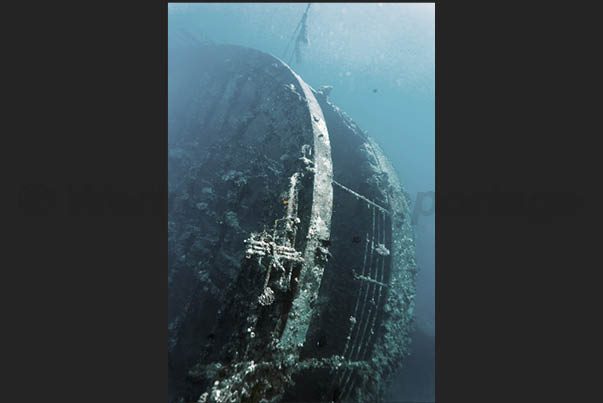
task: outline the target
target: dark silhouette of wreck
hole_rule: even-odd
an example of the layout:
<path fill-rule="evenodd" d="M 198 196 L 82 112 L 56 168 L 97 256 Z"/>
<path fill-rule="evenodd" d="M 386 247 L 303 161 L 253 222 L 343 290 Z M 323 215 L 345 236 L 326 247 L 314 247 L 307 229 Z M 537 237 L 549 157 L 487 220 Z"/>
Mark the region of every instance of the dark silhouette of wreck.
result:
<path fill-rule="evenodd" d="M 170 50 L 169 71 L 178 81 L 169 101 L 168 294 L 168 398 L 170 402 L 381 402 L 388 380 L 408 353 L 414 304 L 416 265 L 408 198 L 393 168 L 380 147 L 328 99 L 329 86 L 314 91 L 284 62 L 268 54 L 237 46 L 204 44 Z"/>

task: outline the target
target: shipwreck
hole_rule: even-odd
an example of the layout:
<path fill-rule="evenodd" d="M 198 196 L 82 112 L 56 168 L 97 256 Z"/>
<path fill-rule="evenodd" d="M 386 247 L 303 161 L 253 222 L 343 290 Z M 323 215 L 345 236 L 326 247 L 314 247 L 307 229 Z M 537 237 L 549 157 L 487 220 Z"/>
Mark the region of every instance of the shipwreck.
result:
<path fill-rule="evenodd" d="M 260 51 L 236 46 L 202 43 L 170 50 L 168 72 L 174 78 L 169 97 L 168 216 L 168 402 L 379 402 L 391 377 L 408 353 L 413 316 L 416 266 L 409 200 L 393 167 L 378 144 L 328 99 L 330 87 L 313 89 L 283 61 Z"/>

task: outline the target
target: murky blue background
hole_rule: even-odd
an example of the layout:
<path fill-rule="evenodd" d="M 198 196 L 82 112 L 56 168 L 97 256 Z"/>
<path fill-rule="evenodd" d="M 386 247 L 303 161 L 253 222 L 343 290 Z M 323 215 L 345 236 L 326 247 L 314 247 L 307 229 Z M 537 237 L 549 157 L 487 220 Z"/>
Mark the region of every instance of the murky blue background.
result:
<path fill-rule="evenodd" d="M 395 166 L 406 189 L 414 200 L 423 192 L 434 191 L 435 154 L 434 150 L 435 122 L 435 4 L 406 3 L 312 3 L 307 20 L 309 44 L 302 49 L 303 60 L 301 64 L 292 59 L 290 65 L 310 86 L 333 85 L 330 100 L 349 115 L 354 121 L 380 144 Z M 180 33 L 185 30 L 197 38 L 251 47 L 289 61 L 283 53 L 308 3 L 211 3 L 183 4 L 168 5 L 168 46 L 177 46 L 185 41 Z M 420 269 L 417 285 L 416 306 L 417 332 L 412 345 L 415 352 L 395 380 L 388 397 L 392 401 L 434 401 L 434 238 L 435 216 L 431 207 L 434 199 L 426 196 L 420 209 L 430 213 L 417 215 L 416 227 L 417 259 Z"/>

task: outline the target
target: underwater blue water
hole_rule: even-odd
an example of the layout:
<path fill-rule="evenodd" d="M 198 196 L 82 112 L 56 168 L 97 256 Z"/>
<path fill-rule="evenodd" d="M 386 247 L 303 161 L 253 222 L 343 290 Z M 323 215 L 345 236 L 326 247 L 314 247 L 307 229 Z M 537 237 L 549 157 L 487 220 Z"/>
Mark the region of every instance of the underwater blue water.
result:
<path fill-rule="evenodd" d="M 197 38 L 250 47 L 269 53 L 284 60 L 313 88 L 332 84 L 331 101 L 343 110 L 363 129 L 379 143 L 396 168 L 406 189 L 415 201 L 419 195 L 435 191 L 435 5 L 428 3 L 312 3 L 307 20 L 309 44 L 302 49 L 303 60 L 300 64 L 283 53 L 308 3 L 173 3 L 168 6 L 168 46 L 177 46 L 183 40 L 179 33 L 185 30 Z M 435 330 L 434 321 L 434 240 L 435 216 L 431 207 L 434 199 L 426 195 L 420 210 L 429 213 L 417 216 L 416 227 L 417 259 L 420 269 L 418 279 L 415 311 L 418 329 L 433 339 Z M 430 390 L 410 391 L 406 385 L 393 385 L 396 394 L 400 400 L 411 399 L 422 401 L 434 401 L 433 382 Z M 430 361 L 417 363 L 433 380 L 433 356 L 432 345 L 417 343 L 417 358 Z"/>

